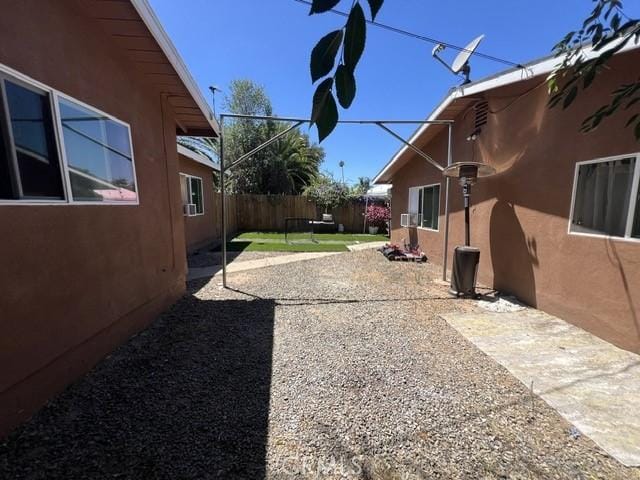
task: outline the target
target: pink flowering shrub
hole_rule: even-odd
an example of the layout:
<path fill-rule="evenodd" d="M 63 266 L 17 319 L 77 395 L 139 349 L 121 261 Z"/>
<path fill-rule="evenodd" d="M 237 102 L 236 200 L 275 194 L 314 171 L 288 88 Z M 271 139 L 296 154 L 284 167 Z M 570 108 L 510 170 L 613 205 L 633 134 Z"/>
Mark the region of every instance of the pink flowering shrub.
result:
<path fill-rule="evenodd" d="M 379 205 L 369 205 L 366 212 L 366 218 L 369 225 L 384 228 L 391 217 L 390 207 Z"/>

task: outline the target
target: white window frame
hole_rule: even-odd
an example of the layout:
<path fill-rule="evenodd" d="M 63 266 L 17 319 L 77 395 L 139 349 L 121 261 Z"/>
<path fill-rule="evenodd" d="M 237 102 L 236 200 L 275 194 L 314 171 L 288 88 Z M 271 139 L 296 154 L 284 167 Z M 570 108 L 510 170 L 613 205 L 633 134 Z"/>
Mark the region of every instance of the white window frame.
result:
<path fill-rule="evenodd" d="M 420 205 L 418 205 L 418 211 L 414 212 L 410 211 L 412 207 L 410 203 L 411 197 L 411 193 L 408 194 L 408 210 L 407 208 L 408 213 L 414 213 L 418 215 L 419 219 L 419 224 L 416 228 L 427 231 L 434 232 L 439 232 L 440 223 L 440 204 L 442 192 L 442 184 L 439 182 L 429 184 L 409 187 L 409 191 L 412 189 L 423 190 L 427 188 L 438 186 L 439 187 L 438 204 L 438 228 L 436 229 L 431 228 L 422 226 L 422 222 L 423 216 L 419 214 Z M 417 197 L 420 198 L 420 196 Z"/>
<path fill-rule="evenodd" d="M 26 88 L 48 95 L 52 112 L 53 126 L 63 186 L 64 199 L 45 199 L 41 200 L 33 199 L 24 200 L 20 199 L 0 199 L 0 206 L 6 205 L 15 206 L 39 206 L 48 205 L 67 206 L 71 205 L 92 206 L 116 205 L 129 206 L 136 206 L 140 204 L 140 195 L 137 178 L 131 129 L 129 124 L 93 106 L 79 100 L 25 75 L 5 65 L 0 62 L 0 81 L 4 81 L 5 77 Z M 136 197 L 136 201 L 115 201 L 111 200 L 95 201 L 77 201 L 73 199 L 70 176 L 65 147 L 59 105 L 59 99 L 63 99 L 77 104 L 109 119 L 125 127 L 128 131 L 133 175 Z M 11 127 L 9 124 L 10 143 L 9 148 L 14 148 Z"/>
<path fill-rule="evenodd" d="M 183 215 L 190 217 L 201 216 L 205 215 L 205 204 L 204 183 L 202 177 L 180 172 L 180 176 L 185 178 L 187 181 L 187 193 L 189 200 L 192 198 L 191 179 L 197 179 L 200 183 L 201 189 L 200 189 L 202 197 L 201 202 L 202 200 L 202 212 L 197 214 L 197 209 L 195 214 L 184 213 Z M 185 204 L 183 204 L 184 209 Z"/>
<path fill-rule="evenodd" d="M 640 152 L 636 152 L 584 161 L 576 162 L 574 170 L 574 175 L 569 217 L 567 231 L 568 235 L 605 239 L 627 242 L 640 243 L 640 238 L 631 237 L 631 232 L 635 213 L 637 208 L 640 208 L 637 201 L 640 178 Z M 620 160 L 630 158 L 635 158 L 634 170 L 630 195 L 629 209 L 626 216 L 625 237 L 609 235 L 601 233 L 594 233 L 573 231 L 572 228 L 578 180 L 579 170 L 581 166 L 591 164 Z"/>

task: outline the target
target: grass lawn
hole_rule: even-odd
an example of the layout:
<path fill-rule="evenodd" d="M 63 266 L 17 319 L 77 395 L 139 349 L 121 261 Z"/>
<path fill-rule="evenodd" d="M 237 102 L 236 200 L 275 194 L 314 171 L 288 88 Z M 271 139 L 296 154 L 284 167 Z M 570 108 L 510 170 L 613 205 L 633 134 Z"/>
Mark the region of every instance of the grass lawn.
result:
<path fill-rule="evenodd" d="M 314 234 L 314 242 L 311 241 L 310 234 L 297 233 L 289 236 L 289 240 L 293 240 L 295 244 L 286 242 L 284 233 L 268 232 L 246 232 L 240 234 L 227 244 L 228 251 L 273 251 L 296 252 L 338 252 L 347 251 L 347 245 L 369 242 L 385 241 L 389 239 L 384 235 L 329 233 Z"/>
<path fill-rule="evenodd" d="M 229 251 L 263 251 L 286 252 L 340 252 L 348 250 L 346 244 L 334 244 L 310 243 L 298 244 L 276 243 L 268 243 L 248 241 L 235 241 L 228 242 L 227 247 Z"/>
<path fill-rule="evenodd" d="M 326 241 L 339 242 L 347 244 L 383 241 L 388 241 L 388 236 L 380 234 L 375 235 L 365 234 L 333 233 L 316 233 L 313 238 L 320 242 Z M 262 240 L 266 241 L 271 240 L 285 241 L 285 234 L 276 232 L 244 232 L 237 236 L 236 239 L 247 240 Z M 305 233 L 296 233 L 288 235 L 297 239 L 309 239 L 311 234 Z"/>

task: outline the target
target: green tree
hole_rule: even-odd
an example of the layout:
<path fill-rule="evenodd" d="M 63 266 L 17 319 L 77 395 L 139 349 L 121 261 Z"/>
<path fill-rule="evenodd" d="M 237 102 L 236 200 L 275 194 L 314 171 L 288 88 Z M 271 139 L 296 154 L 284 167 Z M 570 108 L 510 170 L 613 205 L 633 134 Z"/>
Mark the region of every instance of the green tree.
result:
<path fill-rule="evenodd" d="M 213 163 L 218 163 L 219 159 L 219 147 L 217 139 L 209 137 L 200 137 L 178 136 L 177 141 L 180 145 L 206 157 Z M 212 184 L 215 191 L 219 191 L 219 173 L 212 170 Z"/>
<path fill-rule="evenodd" d="M 369 177 L 359 177 L 357 182 L 352 188 L 352 195 L 356 197 L 361 197 L 367 193 L 370 188 L 370 184 L 371 182 Z"/>
<path fill-rule="evenodd" d="M 331 210 L 343 204 L 351 198 L 349 190 L 343 183 L 337 181 L 328 173 L 324 173 L 317 176 L 310 186 L 306 188 L 303 194 L 314 200 L 319 207 L 323 209 L 324 213 L 330 213 Z"/>
<path fill-rule="evenodd" d="M 276 142 L 273 147 L 271 161 L 274 165 L 273 171 L 280 172 L 277 185 L 269 185 L 273 189 L 279 189 L 286 193 L 295 195 L 299 194 L 316 179 L 319 174 L 319 168 L 324 158 L 324 150 L 320 147 L 311 143 L 308 135 L 294 129 Z M 281 124 L 280 131 L 284 130 L 285 126 Z"/>
<path fill-rule="evenodd" d="M 217 139 L 209 137 L 200 137 L 178 136 L 177 140 L 179 144 L 195 152 L 205 156 L 214 163 L 218 162 L 219 151 L 218 150 L 219 147 Z"/>
<path fill-rule="evenodd" d="M 230 190 L 237 193 L 268 194 L 298 194 L 315 179 L 319 172 L 319 167 L 324 158 L 324 150 L 317 145 L 311 143 L 308 136 L 295 128 L 272 144 L 239 164 L 230 171 Z M 286 125 L 281 122 L 239 118 L 225 122 L 224 140 L 225 152 L 225 165 L 228 165 L 285 129 Z M 249 80 L 234 80 L 230 86 L 230 92 L 225 101 L 225 108 L 231 113 L 247 115 L 272 116 L 273 110 L 271 102 L 263 87 L 256 84 Z"/>
<path fill-rule="evenodd" d="M 571 105 L 580 92 L 589 88 L 598 74 L 602 72 L 613 55 L 620 51 L 632 41 L 638 42 L 640 38 L 640 20 L 630 18 L 623 12 L 622 0 L 593 0 L 595 6 L 578 31 L 569 32 L 554 48 L 554 53 L 563 60 L 549 78 L 550 106 L 562 105 L 565 110 Z M 621 85 L 612 92 L 610 102 L 602 106 L 582 122 L 581 131 L 589 132 L 596 128 L 605 118 L 622 109 L 630 113 L 626 126 L 634 125 L 635 140 L 640 140 L 640 80 Z M 592 48 L 595 55 L 587 54 L 586 47 Z"/>
<path fill-rule="evenodd" d="M 590 15 L 584 20 L 580 29 L 568 33 L 553 49 L 561 61 L 549 80 L 550 99 L 549 106 L 553 107 L 561 103 L 564 109 L 570 106 L 581 90 L 587 89 L 613 56 L 633 40 L 637 42 L 640 38 L 640 20 L 627 17 L 621 0 L 592 0 L 594 7 Z M 320 142 L 330 134 L 336 126 L 339 118 L 336 99 L 343 108 L 348 109 L 356 94 L 355 68 L 365 48 L 367 20 L 362 0 L 351 0 L 351 7 L 345 26 L 326 35 L 312 49 L 310 68 L 312 84 L 318 82 L 313 98 L 311 119 L 317 128 Z M 640 141 L 640 80 L 622 85 L 612 92 L 612 99 L 583 121 L 581 131 L 588 132 L 597 127 L 605 118 L 622 109 L 631 111 L 627 126 L 634 125 L 635 138 Z M 336 7 L 342 0 L 313 0 L 309 15 L 324 13 Z M 369 6 L 370 18 L 374 21 L 385 0 L 366 0 Z M 586 56 L 585 49 L 593 46 L 593 54 Z"/>
<path fill-rule="evenodd" d="M 224 139 L 224 145 L 225 165 L 229 165 L 245 153 L 255 148 L 266 141 L 275 134 L 276 128 L 275 122 L 250 119 L 232 119 L 225 122 Z M 272 116 L 273 112 L 272 104 L 262 86 L 256 84 L 249 80 L 244 79 L 232 81 L 229 88 L 229 94 L 225 97 L 224 108 L 233 114 Z M 269 177 L 269 149 L 264 149 L 235 167 L 230 171 L 229 180 L 229 189 L 236 193 L 251 193 L 256 194 L 265 193 L 265 177 Z"/>

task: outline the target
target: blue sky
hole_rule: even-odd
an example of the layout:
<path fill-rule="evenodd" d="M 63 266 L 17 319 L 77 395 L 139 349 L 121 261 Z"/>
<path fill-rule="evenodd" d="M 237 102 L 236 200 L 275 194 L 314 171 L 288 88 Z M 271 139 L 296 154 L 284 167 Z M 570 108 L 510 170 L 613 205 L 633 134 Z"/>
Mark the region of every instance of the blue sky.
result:
<path fill-rule="evenodd" d="M 226 91 L 231 79 L 248 78 L 264 86 L 278 115 L 310 117 L 312 90 L 308 67 L 311 49 L 324 34 L 343 25 L 345 18 L 330 13 L 308 16 L 308 7 L 291 0 L 149 0 L 197 82 L 210 99 L 208 86 L 214 84 Z M 486 36 L 478 51 L 519 63 L 523 63 L 549 54 L 552 46 L 568 31 L 576 29 L 591 10 L 591 0 L 387 0 L 376 20 L 407 30 L 462 46 L 483 32 Z M 431 57 L 433 45 L 369 26 L 366 50 L 356 71 L 358 94 L 351 109 L 341 112 L 341 118 L 424 119 L 459 80 Z M 323 168 L 340 177 L 339 161 L 345 161 L 345 180 L 353 182 L 360 176 L 373 177 L 400 147 L 399 142 L 374 126 L 341 126 L 321 144 L 327 152 Z M 472 61 L 472 80 L 506 69 L 505 65 L 476 57 Z M 640 2 L 627 0 L 625 7 L 629 14 L 640 15 Z M 415 127 L 396 128 L 407 138 Z M 338 7 L 344 10 L 351 5 L 351 0 L 343 0 Z M 442 55 L 451 60 L 456 52 L 447 49 Z M 310 137 L 318 138 L 314 127 Z M 222 99 L 219 94 L 216 100 L 219 106 Z"/>

